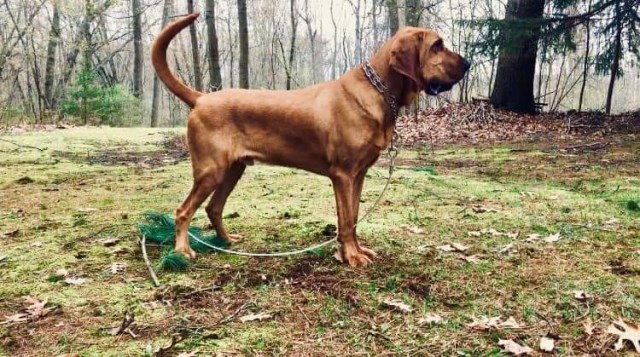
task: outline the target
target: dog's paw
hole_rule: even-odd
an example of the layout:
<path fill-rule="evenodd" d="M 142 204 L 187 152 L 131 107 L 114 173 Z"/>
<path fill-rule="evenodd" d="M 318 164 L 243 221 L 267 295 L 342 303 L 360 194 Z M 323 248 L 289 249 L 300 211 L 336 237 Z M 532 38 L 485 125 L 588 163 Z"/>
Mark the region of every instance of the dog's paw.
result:
<path fill-rule="evenodd" d="M 196 253 L 191 248 L 187 246 L 188 247 L 178 247 L 174 249 L 175 252 L 182 255 L 188 259 L 190 259 L 192 260 L 196 258 Z"/>
<path fill-rule="evenodd" d="M 243 240 L 244 238 L 244 236 L 239 234 L 229 234 L 225 237 L 223 237 L 227 242 L 233 244 L 233 243 L 237 243 Z"/>
<path fill-rule="evenodd" d="M 362 246 L 360 246 L 359 249 L 360 252 L 364 254 L 372 260 L 376 257 L 377 257 L 377 253 L 376 253 L 372 250 Z"/>
<path fill-rule="evenodd" d="M 357 249 L 341 249 L 339 256 L 342 260 L 341 261 L 348 264 L 352 267 L 356 268 L 357 267 L 364 267 L 372 263 L 372 257 L 376 255 L 374 252 L 367 249 L 368 253 L 372 253 L 371 257 L 364 251 Z"/>

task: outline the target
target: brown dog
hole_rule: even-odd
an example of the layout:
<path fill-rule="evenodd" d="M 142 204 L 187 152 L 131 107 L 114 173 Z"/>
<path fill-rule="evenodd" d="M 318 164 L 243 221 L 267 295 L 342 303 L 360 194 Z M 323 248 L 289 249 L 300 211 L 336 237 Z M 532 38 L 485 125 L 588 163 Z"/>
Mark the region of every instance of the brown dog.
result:
<path fill-rule="evenodd" d="M 194 181 L 191 192 L 176 211 L 176 251 L 190 258 L 196 257 L 187 240 L 187 228 L 194 213 L 210 194 L 214 193 L 205 210 L 218 235 L 229 241 L 235 240 L 224 228 L 221 217 L 226 200 L 245 170 L 246 165 L 256 161 L 302 169 L 331 178 L 335 194 L 338 218 L 338 237 L 342 259 L 352 266 L 366 266 L 376 254 L 357 243 L 355 225 L 358 215 L 360 198 L 365 174 L 378 158 L 381 151 L 390 144 L 395 120 L 389 103 L 397 97 L 397 107 L 407 106 L 422 89 L 432 95 L 448 90 L 464 76 L 470 64 L 459 55 L 445 48 L 442 40 L 435 31 L 409 27 L 399 30 L 371 59 L 371 67 L 388 90 L 386 96 L 376 89 L 361 67 L 354 68 L 337 80 L 297 90 L 285 91 L 229 89 L 207 94 L 201 93 L 186 86 L 170 72 L 166 58 L 166 50 L 171 40 L 183 29 L 195 21 L 199 14 L 190 14 L 168 25 L 156 39 L 151 50 L 152 62 L 158 76 L 172 92 L 192 108 L 187 125 L 187 135 L 193 170 Z"/>

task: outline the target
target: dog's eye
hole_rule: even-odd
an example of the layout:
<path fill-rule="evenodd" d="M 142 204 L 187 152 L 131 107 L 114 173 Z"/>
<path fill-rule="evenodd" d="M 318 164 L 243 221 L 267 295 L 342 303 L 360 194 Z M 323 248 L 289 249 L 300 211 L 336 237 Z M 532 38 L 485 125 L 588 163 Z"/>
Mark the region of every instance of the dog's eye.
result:
<path fill-rule="evenodd" d="M 441 51 L 444 50 L 444 45 L 442 39 L 438 39 L 437 42 L 436 40 L 432 46 L 432 51 L 436 52 L 436 53 Z"/>

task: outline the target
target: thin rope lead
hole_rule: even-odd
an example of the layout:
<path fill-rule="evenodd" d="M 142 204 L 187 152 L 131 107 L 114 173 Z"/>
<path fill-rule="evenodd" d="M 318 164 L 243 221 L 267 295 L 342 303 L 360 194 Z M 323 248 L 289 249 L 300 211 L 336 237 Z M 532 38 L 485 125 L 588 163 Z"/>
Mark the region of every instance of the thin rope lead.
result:
<path fill-rule="evenodd" d="M 251 257 L 280 257 L 296 255 L 306 253 L 321 248 L 330 244 L 337 240 L 337 236 L 327 241 L 302 249 L 287 252 L 269 253 L 255 253 L 230 250 L 218 247 L 208 243 L 200 239 L 187 230 L 189 236 L 196 241 L 212 249 L 225 253 L 235 255 Z M 371 212 L 376 208 L 384 194 L 388 188 L 395 168 L 395 160 L 398 154 L 398 150 L 396 145 L 399 135 L 395 127 L 394 130 L 391 142 L 387 152 L 389 156 L 389 174 L 384 187 L 380 194 L 374 203 L 356 223 L 355 222 L 354 228 L 368 217 Z"/>

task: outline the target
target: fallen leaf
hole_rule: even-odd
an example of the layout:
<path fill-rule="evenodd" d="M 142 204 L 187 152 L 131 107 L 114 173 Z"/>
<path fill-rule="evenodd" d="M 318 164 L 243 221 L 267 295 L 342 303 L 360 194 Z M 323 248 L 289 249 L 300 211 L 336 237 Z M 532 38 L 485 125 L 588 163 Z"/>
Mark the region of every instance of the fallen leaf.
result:
<path fill-rule="evenodd" d="M 517 239 L 519 235 L 519 231 L 514 231 L 512 232 L 507 232 L 506 235 L 508 237 L 515 240 L 516 239 Z"/>
<path fill-rule="evenodd" d="M 501 322 L 501 316 L 490 318 L 484 316 L 480 318 L 472 317 L 472 322 L 466 325 L 472 329 L 482 331 L 492 329 L 508 328 L 513 329 L 518 329 L 522 327 L 512 316 L 506 320 Z"/>
<path fill-rule="evenodd" d="M 182 352 L 175 357 L 194 357 L 196 354 L 196 352 Z"/>
<path fill-rule="evenodd" d="M 638 325 L 624 322 L 621 318 L 620 320 L 615 321 L 607 328 L 606 332 L 612 334 L 619 336 L 618 341 L 615 343 L 614 348 L 617 351 L 624 349 L 624 340 L 628 341 L 632 343 L 636 351 L 636 352 L 640 353 L 640 329 Z"/>
<path fill-rule="evenodd" d="M 593 335 L 595 328 L 595 327 L 592 322 L 591 319 L 588 319 L 587 321 L 583 323 L 584 331 L 586 334 L 590 336 Z"/>
<path fill-rule="evenodd" d="M 69 273 L 67 269 L 63 268 L 61 268 L 57 270 L 56 271 L 54 274 L 56 276 L 62 277 L 66 277 Z"/>
<path fill-rule="evenodd" d="M 488 229 L 484 229 L 480 231 L 484 234 L 488 234 L 492 236 L 497 237 L 505 235 L 505 234 L 496 230 L 492 228 Z"/>
<path fill-rule="evenodd" d="M 506 245 L 506 246 L 499 250 L 499 253 L 504 254 L 509 252 L 514 246 L 513 242 Z"/>
<path fill-rule="evenodd" d="M 240 321 L 243 323 L 254 321 L 260 321 L 272 318 L 272 314 L 266 313 L 260 313 L 256 314 L 250 314 L 240 317 Z"/>
<path fill-rule="evenodd" d="M 80 212 L 84 213 L 97 211 L 99 209 L 88 207 L 84 208 L 78 208 L 77 211 Z"/>
<path fill-rule="evenodd" d="M 562 238 L 561 237 L 559 233 L 555 233 L 557 234 L 552 234 L 543 239 L 545 240 L 544 241 L 548 243 L 553 243 L 558 241 Z"/>
<path fill-rule="evenodd" d="M 39 241 L 35 241 L 31 243 L 30 246 L 33 247 L 37 248 L 42 246 L 43 244 L 43 242 Z"/>
<path fill-rule="evenodd" d="M 555 340 L 551 338 L 544 336 L 546 337 L 541 337 L 539 344 L 539 347 L 541 351 L 547 352 L 551 352 L 554 350 L 555 346 Z"/>
<path fill-rule="evenodd" d="M 485 206 L 481 205 L 473 205 L 472 208 L 473 212 L 478 213 L 489 213 L 496 212 L 498 211 L 492 208 L 489 208 Z"/>
<path fill-rule="evenodd" d="M 450 245 L 456 250 L 460 252 L 463 252 L 469 249 L 469 247 L 459 243 L 455 243 L 455 242 Z"/>
<path fill-rule="evenodd" d="M 413 311 L 413 308 L 409 305 L 405 303 L 398 299 L 387 299 L 382 301 L 382 304 L 386 306 L 404 313 L 409 313 Z"/>
<path fill-rule="evenodd" d="M 86 283 L 87 281 L 88 280 L 84 278 L 72 277 L 68 277 L 64 279 L 64 282 L 70 285 L 82 285 Z"/>
<path fill-rule="evenodd" d="M 101 240 L 102 245 L 106 247 L 110 247 L 116 245 L 120 240 L 121 239 L 117 238 L 113 237 L 115 238 L 109 238 Z"/>
<path fill-rule="evenodd" d="M 0 262 L 1 262 L 7 259 L 9 257 L 6 255 L 2 255 L 4 256 L 0 256 Z"/>
<path fill-rule="evenodd" d="M 476 264 L 480 263 L 481 261 L 477 255 L 466 256 L 462 255 L 464 256 L 461 256 L 461 259 L 469 263 Z"/>
<path fill-rule="evenodd" d="M 512 340 L 505 340 L 499 339 L 498 346 L 502 347 L 504 352 L 512 354 L 516 356 L 531 354 L 534 351 L 529 347 L 520 345 Z"/>
<path fill-rule="evenodd" d="M 524 197 L 528 197 L 533 198 L 537 196 L 537 194 L 533 192 L 519 192 L 520 195 Z"/>
<path fill-rule="evenodd" d="M 454 247 L 449 244 L 444 244 L 446 245 L 442 245 L 437 247 L 435 247 L 439 250 L 447 252 L 452 252 L 456 250 Z"/>
<path fill-rule="evenodd" d="M 17 236 L 20 230 L 18 229 L 14 229 L 14 230 L 6 232 L 5 232 L 1 234 L 2 238 L 13 238 Z"/>
<path fill-rule="evenodd" d="M 592 296 L 583 291 L 574 291 L 574 298 L 580 301 L 585 301 L 591 298 Z"/>
<path fill-rule="evenodd" d="M 471 231 L 467 232 L 468 236 L 475 237 L 480 237 L 482 234 L 482 232 L 478 231 Z"/>
<path fill-rule="evenodd" d="M 127 269 L 128 265 L 127 263 L 112 263 L 112 264 L 108 266 L 108 270 L 114 275 Z"/>
<path fill-rule="evenodd" d="M 405 228 L 410 232 L 416 234 L 423 234 L 425 230 L 418 227 L 414 226 L 409 226 Z"/>
<path fill-rule="evenodd" d="M 527 242 L 534 242 L 540 239 L 541 237 L 541 235 L 536 233 L 532 233 L 534 234 L 529 234 L 525 240 Z"/>
<path fill-rule="evenodd" d="M 616 218 L 612 218 L 604 222 L 604 225 L 606 225 L 610 226 L 619 224 L 620 220 Z"/>
<path fill-rule="evenodd" d="M 434 313 L 429 313 L 418 319 L 418 325 L 419 325 L 441 324 L 443 322 L 443 318 L 438 314 Z"/>

